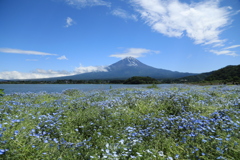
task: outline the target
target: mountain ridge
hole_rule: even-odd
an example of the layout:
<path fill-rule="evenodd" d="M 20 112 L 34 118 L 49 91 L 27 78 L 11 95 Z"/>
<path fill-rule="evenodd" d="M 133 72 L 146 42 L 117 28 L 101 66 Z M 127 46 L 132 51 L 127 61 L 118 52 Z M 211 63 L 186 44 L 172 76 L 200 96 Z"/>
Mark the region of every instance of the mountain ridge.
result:
<path fill-rule="evenodd" d="M 225 67 L 214 71 L 213 70 L 212 74 L 205 79 L 207 81 L 225 80 L 230 82 L 231 81 L 240 81 L 240 65 L 229 65 Z"/>
<path fill-rule="evenodd" d="M 106 66 L 106 71 L 98 71 L 79 74 L 70 76 L 59 77 L 40 79 L 43 80 L 48 81 L 69 79 L 76 80 L 86 80 L 103 79 L 108 80 L 117 79 L 124 80 L 134 76 L 148 76 L 157 79 L 172 79 L 184 77 L 194 75 L 198 75 L 194 73 L 188 73 L 173 71 L 168 70 L 164 69 L 160 69 L 152 67 L 141 62 L 135 58 L 131 57 L 127 57 L 123 59 L 112 64 L 107 67 Z"/>
<path fill-rule="evenodd" d="M 176 79 L 176 81 L 186 80 L 184 81 L 189 82 L 213 82 L 213 81 L 217 82 L 217 81 L 225 83 L 234 82 L 239 82 L 240 84 L 240 65 L 230 65 L 226 66 L 217 70 L 211 71 L 212 72 L 207 72 L 196 75 L 191 76 L 183 77 L 179 79 Z"/>

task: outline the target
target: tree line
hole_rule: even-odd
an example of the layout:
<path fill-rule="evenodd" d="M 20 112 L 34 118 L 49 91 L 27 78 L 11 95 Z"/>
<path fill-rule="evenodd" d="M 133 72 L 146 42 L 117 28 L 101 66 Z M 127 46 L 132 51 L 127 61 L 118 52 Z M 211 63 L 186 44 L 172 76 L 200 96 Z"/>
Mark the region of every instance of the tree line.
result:
<path fill-rule="evenodd" d="M 161 82 L 153 78 L 149 77 L 143 77 L 135 76 L 125 80 L 118 79 L 108 80 L 101 80 L 97 79 L 93 80 L 77 80 L 67 79 L 63 80 L 49 81 L 39 81 L 27 80 L 9 81 L 4 81 L 0 82 L 2 84 L 156 84 Z"/>

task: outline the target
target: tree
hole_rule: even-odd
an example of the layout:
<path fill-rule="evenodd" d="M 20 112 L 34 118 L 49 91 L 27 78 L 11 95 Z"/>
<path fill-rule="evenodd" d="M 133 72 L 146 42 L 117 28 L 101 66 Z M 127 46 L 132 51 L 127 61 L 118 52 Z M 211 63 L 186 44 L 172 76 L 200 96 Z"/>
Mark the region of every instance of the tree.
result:
<path fill-rule="evenodd" d="M 155 84 L 159 82 L 155 79 L 150 77 L 143 77 L 135 76 L 133 77 L 132 77 L 128 79 L 123 83 L 126 84 Z"/>

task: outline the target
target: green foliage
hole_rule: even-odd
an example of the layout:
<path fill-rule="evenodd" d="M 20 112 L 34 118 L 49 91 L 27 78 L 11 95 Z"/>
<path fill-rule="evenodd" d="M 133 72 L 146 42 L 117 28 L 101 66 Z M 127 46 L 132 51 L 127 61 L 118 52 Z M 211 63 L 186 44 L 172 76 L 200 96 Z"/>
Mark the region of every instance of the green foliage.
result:
<path fill-rule="evenodd" d="M 180 82 L 199 82 L 205 80 L 205 78 L 206 78 L 212 74 L 212 72 L 208 72 L 206 73 L 202 73 L 197 75 L 191 76 L 180 78 L 176 80 L 173 81 Z"/>
<path fill-rule="evenodd" d="M 63 94 L 70 96 L 79 96 L 83 93 L 77 89 L 68 89 L 64 91 L 63 90 Z"/>
<path fill-rule="evenodd" d="M 239 159 L 240 152 L 239 125 L 240 102 L 239 98 L 240 86 L 234 86 L 204 87 L 197 86 L 177 86 L 169 88 L 147 89 L 114 89 L 106 91 L 99 91 L 83 92 L 73 89 L 66 90 L 61 93 L 53 93 L 49 94 L 45 92 L 37 93 L 26 93 L 6 95 L 1 98 L 3 104 L 0 104 L 0 159 L 89 159 L 93 160 L 98 159 L 151 159 L 155 160 L 180 159 L 201 159 L 206 160 L 226 158 L 229 159 Z"/>
<path fill-rule="evenodd" d="M 240 81 L 240 65 L 236 65 L 238 66 L 228 66 L 213 72 L 213 73 L 204 80 L 209 81 L 214 81 L 219 80 L 217 81 L 234 82 L 239 83 Z"/>
<path fill-rule="evenodd" d="M 2 96 L 6 93 L 4 93 L 4 89 L 0 89 L 0 96 Z"/>
<path fill-rule="evenodd" d="M 177 79 L 172 80 L 172 82 L 177 83 L 188 83 L 190 82 L 204 84 L 230 84 L 228 83 L 235 84 L 240 84 L 240 65 L 236 65 L 238 66 L 228 66 L 215 71 L 204 73 L 192 76 L 184 77 Z M 169 83 L 168 81 L 164 80 L 163 83 Z"/>
<path fill-rule="evenodd" d="M 146 87 L 150 89 L 152 88 L 155 89 L 153 88 L 157 89 L 158 88 L 157 84 L 153 84 L 149 86 Z"/>
<path fill-rule="evenodd" d="M 135 76 L 133 77 L 132 77 L 128 79 L 123 83 L 126 84 L 152 84 L 157 83 L 159 82 L 155 79 L 150 77 L 141 77 Z"/>

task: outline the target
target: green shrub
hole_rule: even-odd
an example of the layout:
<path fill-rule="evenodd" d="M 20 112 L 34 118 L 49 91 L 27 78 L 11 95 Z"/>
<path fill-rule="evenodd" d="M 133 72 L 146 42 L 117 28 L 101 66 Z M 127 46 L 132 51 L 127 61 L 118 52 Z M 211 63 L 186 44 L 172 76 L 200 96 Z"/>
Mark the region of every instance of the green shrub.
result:
<path fill-rule="evenodd" d="M 0 96 L 2 96 L 6 93 L 4 93 L 4 89 L 0 89 Z"/>
<path fill-rule="evenodd" d="M 158 88 L 157 84 L 153 84 L 149 86 L 146 87 L 150 89 L 153 88 Z"/>
<path fill-rule="evenodd" d="M 63 90 L 63 94 L 70 96 L 79 96 L 81 93 L 82 92 L 77 89 L 68 89 L 64 91 Z"/>

